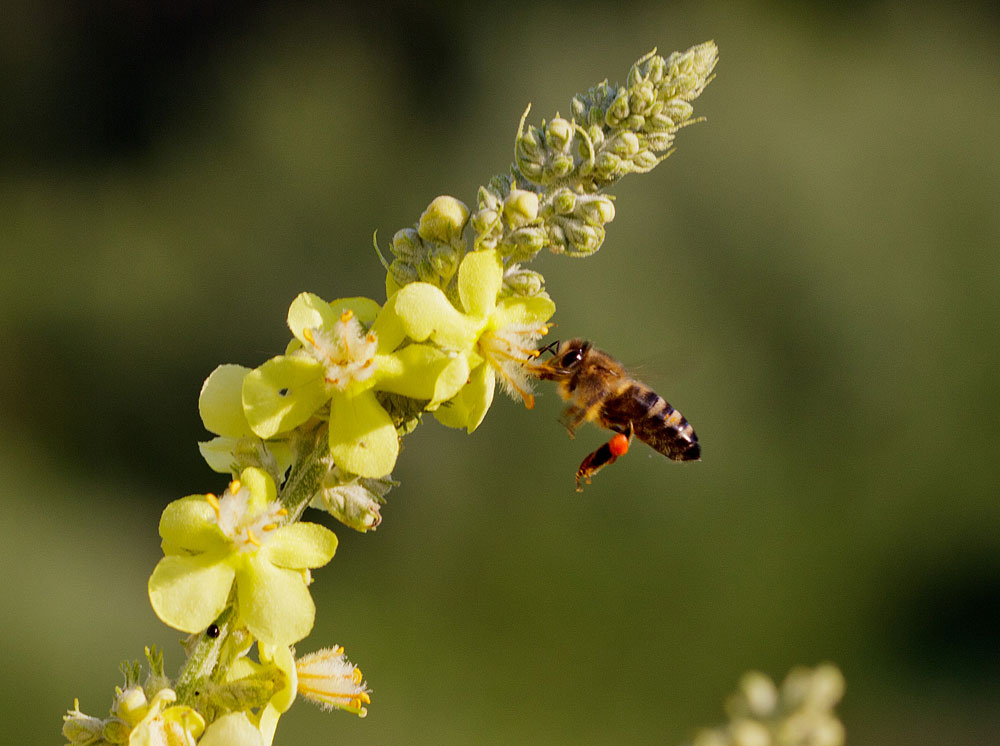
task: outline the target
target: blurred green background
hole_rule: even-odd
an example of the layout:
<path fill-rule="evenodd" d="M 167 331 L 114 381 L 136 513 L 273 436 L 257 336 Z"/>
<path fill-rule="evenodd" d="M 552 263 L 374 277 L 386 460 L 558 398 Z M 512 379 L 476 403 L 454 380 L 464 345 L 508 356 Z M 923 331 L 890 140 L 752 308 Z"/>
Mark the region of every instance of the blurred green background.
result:
<path fill-rule="evenodd" d="M 501 398 L 473 438 L 428 422 L 405 442 L 382 527 L 367 537 L 339 528 L 339 556 L 316 575 L 317 627 L 298 652 L 342 642 L 375 691 L 366 721 L 298 705 L 281 723 L 277 744 L 676 744 L 723 718 L 721 703 L 746 668 L 781 676 L 793 664 L 836 661 L 849 681 L 842 712 L 851 744 L 988 743 L 1000 732 L 1000 429 L 1000 155 L 1000 18 L 990 6 L 860 2 L 837 6 L 779 2 L 636 4 L 628 10 L 606 3 L 425 6 L 255 2 L 167 3 L 13 2 L 0 26 L 0 417 L 3 582 L 1 672 L 9 743 L 59 743 L 60 716 L 77 696 L 85 712 L 105 716 L 121 661 L 163 644 L 171 671 L 182 661 L 177 634 L 157 622 L 144 591 L 159 552 L 156 520 L 168 500 L 224 486 L 199 458 L 196 399 L 203 378 L 222 361 L 255 366 L 284 347 L 286 307 L 298 291 L 382 298 L 383 271 L 370 247 L 374 229 L 384 242 L 442 192 L 474 204 L 477 186 L 509 166 L 517 120 L 529 100 L 536 124 L 600 79 L 623 80 L 632 62 L 655 45 L 665 54 L 711 38 L 722 48 L 718 76 L 695 106 L 708 121 L 680 132 L 677 152 L 651 174 L 623 180 L 605 248 L 587 262 L 540 255 L 562 336 L 584 335 L 615 354 L 689 417 L 703 441 L 703 462 L 677 466 L 641 446 L 579 496 L 571 486 L 577 462 L 605 436 L 589 427 L 572 442 L 555 419 L 561 405 L 550 387 L 532 412 Z"/>

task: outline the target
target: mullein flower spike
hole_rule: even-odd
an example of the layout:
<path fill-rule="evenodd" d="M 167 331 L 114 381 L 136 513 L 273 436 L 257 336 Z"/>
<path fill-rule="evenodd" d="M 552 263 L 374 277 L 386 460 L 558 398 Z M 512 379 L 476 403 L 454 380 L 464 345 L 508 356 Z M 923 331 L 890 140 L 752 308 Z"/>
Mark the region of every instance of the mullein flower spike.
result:
<path fill-rule="evenodd" d="M 204 381 L 198 410 L 212 439 L 198 445 L 210 468 L 234 477 L 223 495 L 193 494 L 168 504 L 159 523 L 163 554 L 147 583 L 151 605 L 163 622 L 188 634 L 188 660 L 174 682 L 163 674 L 162 655 L 149 652 L 150 675 L 140 685 L 138 665 L 129 667 L 109 718 L 99 721 L 74 708 L 64 718 L 63 733 L 71 744 L 196 745 L 271 744 L 278 720 L 298 695 L 364 717 L 371 693 L 359 670 L 337 646 L 294 659 L 290 646 L 310 633 L 316 612 L 310 592 L 311 571 L 331 561 L 338 538 L 325 527 L 299 520 L 306 506 L 321 508 L 358 532 L 376 529 L 403 437 L 429 412 L 447 426 L 475 431 L 491 405 L 497 383 L 529 407 L 533 404 L 528 372 L 556 309 L 540 273 L 523 267 L 545 247 L 558 254 L 581 257 L 597 252 L 616 213 L 614 199 L 601 191 L 626 174 L 648 171 L 665 158 L 679 128 L 694 121 L 691 103 L 711 80 L 718 53 L 712 42 L 663 58 L 651 52 L 633 66 L 625 86 L 603 83 L 572 99 L 571 117 L 556 116 L 538 126 L 528 125 L 526 110 L 515 139 L 515 161 L 509 173 L 494 177 L 478 191 L 475 210 L 450 195 L 435 198 L 415 223 L 392 236 L 390 262 L 375 245 L 386 271 L 386 302 L 356 296 L 327 301 L 309 292 L 294 298 L 286 318 L 292 337 L 283 352 L 255 368 L 222 364 Z M 830 701 L 836 691 L 799 683 L 782 688 L 783 702 Z M 823 712 L 804 703 L 796 711 Z"/>

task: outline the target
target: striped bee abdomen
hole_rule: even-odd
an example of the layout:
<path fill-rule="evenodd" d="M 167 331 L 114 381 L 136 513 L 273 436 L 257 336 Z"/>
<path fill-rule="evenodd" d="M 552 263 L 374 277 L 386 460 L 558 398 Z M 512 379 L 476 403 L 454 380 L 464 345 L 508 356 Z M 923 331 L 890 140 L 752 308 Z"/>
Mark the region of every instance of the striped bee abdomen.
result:
<path fill-rule="evenodd" d="M 700 447 L 697 436 L 692 427 L 682 415 L 652 389 L 633 380 L 617 394 L 604 402 L 601 413 L 605 426 L 620 432 L 627 432 L 630 423 L 635 436 L 662 454 L 673 460 L 680 461 L 698 460 L 700 456 Z"/>

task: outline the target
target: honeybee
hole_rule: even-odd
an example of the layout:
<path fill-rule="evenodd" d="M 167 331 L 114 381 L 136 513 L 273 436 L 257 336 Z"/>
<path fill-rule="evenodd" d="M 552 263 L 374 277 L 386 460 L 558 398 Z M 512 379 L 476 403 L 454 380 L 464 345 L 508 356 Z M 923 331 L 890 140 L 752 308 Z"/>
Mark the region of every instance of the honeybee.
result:
<path fill-rule="evenodd" d="M 569 403 L 560 416 L 560 421 L 573 437 L 578 426 L 586 420 L 618 433 L 583 460 L 576 474 L 577 491 L 583 491 L 582 479 L 589 485 L 593 475 L 625 453 L 633 435 L 670 459 L 677 461 L 699 460 L 700 446 L 693 428 L 681 414 L 648 386 L 630 376 L 621 363 L 581 338 L 560 343 L 556 342 L 537 351 L 553 353 L 549 360 L 532 365 L 528 370 L 539 379 L 557 381 L 560 397 Z"/>

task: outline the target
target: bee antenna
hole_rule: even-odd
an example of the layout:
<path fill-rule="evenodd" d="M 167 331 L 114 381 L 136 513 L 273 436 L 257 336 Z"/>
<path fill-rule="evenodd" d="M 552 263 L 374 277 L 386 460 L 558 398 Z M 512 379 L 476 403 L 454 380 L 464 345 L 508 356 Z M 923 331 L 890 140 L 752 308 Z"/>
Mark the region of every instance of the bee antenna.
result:
<path fill-rule="evenodd" d="M 543 347 L 538 349 L 539 354 L 546 352 L 548 352 L 554 355 L 555 354 L 555 350 L 559 345 L 561 341 L 557 340 L 550 343 Z"/>

